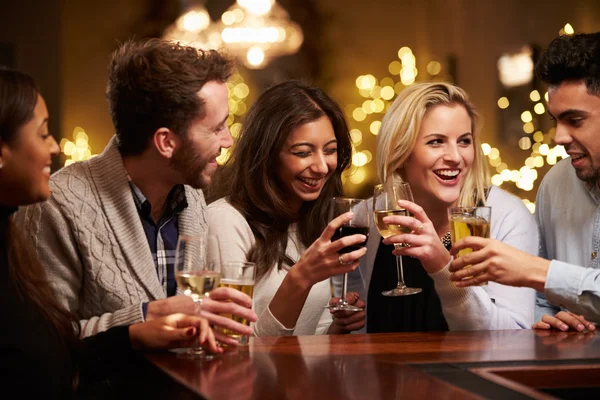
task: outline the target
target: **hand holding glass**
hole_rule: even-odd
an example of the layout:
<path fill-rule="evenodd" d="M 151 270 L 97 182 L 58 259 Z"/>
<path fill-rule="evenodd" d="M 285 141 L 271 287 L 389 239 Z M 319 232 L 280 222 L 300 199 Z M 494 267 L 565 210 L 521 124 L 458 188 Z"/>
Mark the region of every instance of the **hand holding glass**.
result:
<path fill-rule="evenodd" d="M 398 225 L 387 224 L 383 221 L 384 217 L 397 215 L 400 216 L 409 216 L 408 210 L 398 207 L 398 200 L 407 200 L 413 202 L 414 200 L 409 184 L 404 182 L 399 182 L 394 184 L 390 183 L 385 185 L 376 185 L 374 189 L 373 202 L 373 209 L 375 224 L 380 234 L 384 238 L 403 233 L 411 233 L 410 229 L 404 228 Z M 402 256 L 396 256 L 396 263 L 398 280 L 397 287 L 391 290 L 382 292 L 383 296 L 405 296 L 420 293 L 422 288 L 408 288 L 404 282 Z M 394 243 L 395 250 L 403 247 L 403 243 Z"/>
<path fill-rule="evenodd" d="M 221 277 L 220 287 L 228 287 L 242 292 L 252 298 L 254 289 L 256 273 L 256 263 L 239 261 L 229 261 L 222 264 L 221 269 L 222 279 Z M 237 339 L 240 345 L 247 345 L 249 340 L 248 336 L 237 333 L 225 328 L 215 326 L 215 330 L 228 336 Z M 250 322 L 244 318 L 231 314 L 221 314 L 221 315 L 250 327 Z M 223 348 L 227 346 L 222 344 Z"/>
<path fill-rule="evenodd" d="M 334 234 L 331 240 L 333 242 L 343 237 L 358 234 L 364 235 L 368 238 L 370 224 L 367 200 L 339 197 L 331 199 L 329 221 L 330 221 L 343 214 L 350 211 L 354 212 L 354 217 L 338 229 Z M 352 311 L 350 312 L 362 311 L 362 309 L 349 304 L 346 300 L 348 276 L 346 272 L 343 277 L 343 282 L 341 298 L 337 304 L 325 307 L 333 311 Z M 342 255 L 353 251 L 358 250 L 366 245 L 366 241 L 362 243 L 345 247 L 338 251 L 338 254 Z"/>
<path fill-rule="evenodd" d="M 491 207 L 453 207 L 448 209 L 448 213 L 450 225 L 451 240 L 453 244 L 466 237 L 471 236 L 476 236 L 486 238 L 490 238 L 491 220 Z M 471 248 L 466 248 L 458 252 L 458 257 L 461 257 L 472 252 Z M 487 285 L 487 282 L 482 282 L 479 286 Z M 463 268 L 469 267 L 469 264 Z"/>

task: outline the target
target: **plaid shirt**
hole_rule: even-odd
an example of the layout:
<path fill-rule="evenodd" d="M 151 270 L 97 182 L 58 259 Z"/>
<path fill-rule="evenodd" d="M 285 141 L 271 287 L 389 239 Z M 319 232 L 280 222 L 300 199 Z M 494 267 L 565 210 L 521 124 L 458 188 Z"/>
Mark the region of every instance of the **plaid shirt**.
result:
<path fill-rule="evenodd" d="M 177 290 L 174 268 L 175 257 L 178 238 L 178 215 L 188 206 L 183 185 L 175 185 L 167 197 L 167 206 L 165 211 L 157 223 L 153 220 L 151 212 L 151 205 L 138 187 L 131 180 L 129 181 L 135 203 L 150 247 L 157 272 L 158 279 L 163 287 L 166 296 L 172 296 L 176 294 Z"/>

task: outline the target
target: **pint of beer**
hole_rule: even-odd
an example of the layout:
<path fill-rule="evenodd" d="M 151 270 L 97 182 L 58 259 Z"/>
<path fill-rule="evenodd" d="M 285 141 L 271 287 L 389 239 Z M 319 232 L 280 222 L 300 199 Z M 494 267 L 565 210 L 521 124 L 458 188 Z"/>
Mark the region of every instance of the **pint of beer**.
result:
<path fill-rule="evenodd" d="M 221 278 L 219 287 L 229 287 L 240 291 L 252 298 L 254 289 L 256 273 L 256 264 L 249 262 L 244 262 L 230 261 L 224 263 L 221 267 Z M 238 339 L 239 345 L 248 345 L 248 336 L 243 335 L 233 332 L 228 329 L 216 326 L 215 330 L 226 335 Z M 248 326 L 251 325 L 249 321 L 241 317 L 230 314 L 221 314 L 221 315 Z"/>
<path fill-rule="evenodd" d="M 486 238 L 490 238 L 491 216 L 491 207 L 454 207 L 448 209 L 451 238 L 453 244 L 468 236 L 476 236 Z M 472 249 L 467 248 L 460 251 L 457 257 L 461 257 L 472 252 Z M 487 285 L 487 281 L 480 284 Z M 465 268 L 469 267 L 470 265 L 465 266 Z"/>

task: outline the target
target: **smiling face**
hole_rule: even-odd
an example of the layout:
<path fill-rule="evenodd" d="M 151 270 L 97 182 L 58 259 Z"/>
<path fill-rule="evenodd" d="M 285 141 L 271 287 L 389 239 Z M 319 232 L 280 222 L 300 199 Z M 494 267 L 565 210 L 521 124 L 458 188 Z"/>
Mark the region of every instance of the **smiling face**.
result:
<path fill-rule="evenodd" d="M 228 90 L 225 83 L 210 81 L 204 85 L 198 93 L 199 97 L 203 99 L 204 116 L 196 118 L 190 125 L 186 135 L 182 136 L 178 147 L 174 153 L 170 163 L 182 178 L 182 183 L 186 184 L 198 189 L 207 187 L 210 183 L 212 176 L 218 167 L 216 159 L 220 154 L 222 148 L 229 148 L 232 144 L 232 140 L 227 123 L 227 118 L 229 114 L 228 97 Z"/>
<path fill-rule="evenodd" d="M 453 205 L 458 200 L 465 178 L 473 163 L 475 155 L 473 143 L 472 122 L 465 108 L 461 105 L 456 104 L 451 106 L 443 105 L 436 105 L 429 109 L 421 125 L 414 149 L 403 167 L 403 177 L 411 186 L 415 200 L 418 204 L 425 205 L 436 203 L 441 203 L 447 207 Z"/>
<path fill-rule="evenodd" d="M 336 170 L 338 161 L 337 152 L 337 141 L 333 127 L 328 117 L 324 116 L 316 120 L 302 125 L 292 131 L 285 142 L 277 160 L 276 176 L 286 198 L 294 209 L 298 211 L 304 202 L 317 200 L 326 182 Z"/>
<path fill-rule="evenodd" d="M 564 146 L 571 159 L 571 164 L 575 169 L 578 179 L 597 185 L 600 181 L 600 96 L 589 94 L 584 81 L 565 81 L 558 85 L 550 88 L 548 92 L 549 97 L 548 110 L 550 114 L 556 121 L 556 129 L 555 140 L 557 144 Z"/>
<path fill-rule="evenodd" d="M 0 200 L 4 205 L 15 206 L 30 204 L 48 199 L 50 195 L 49 181 L 52 157 L 56 156 L 60 149 L 53 137 L 48 133 L 48 112 L 44 99 L 38 95 L 32 119 L 20 127 L 14 140 L 10 143 L 0 142 L 0 163 L 4 164 L 0 172 Z"/>

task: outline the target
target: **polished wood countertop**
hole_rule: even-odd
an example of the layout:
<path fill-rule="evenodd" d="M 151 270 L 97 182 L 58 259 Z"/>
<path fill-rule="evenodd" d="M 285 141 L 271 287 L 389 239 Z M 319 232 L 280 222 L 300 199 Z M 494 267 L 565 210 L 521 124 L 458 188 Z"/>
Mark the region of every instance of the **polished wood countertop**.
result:
<path fill-rule="evenodd" d="M 488 398 L 489 394 L 481 395 L 472 387 L 477 387 L 480 393 L 495 393 L 489 379 L 502 383 L 504 378 L 495 378 L 493 367 L 501 370 L 514 365 L 525 370 L 512 375 L 519 376 L 533 376 L 524 365 L 539 369 L 540 362 L 544 363 L 546 370 L 558 370 L 585 363 L 585 371 L 593 371 L 593 365 L 600 364 L 600 336 L 593 333 L 559 332 L 524 330 L 492 331 L 334 335 L 289 337 L 268 337 L 252 338 L 247 348 L 206 361 L 184 359 L 172 353 L 155 353 L 146 355 L 149 361 L 192 392 L 209 399 L 324 399 L 331 400 L 417 398 L 469 399 Z M 519 385 L 513 385 L 513 389 L 527 398 L 556 398 L 523 389 L 519 392 Z M 551 376 L 538 374 L 534 376 L 539 380 Z M 485 379 L 467 385 L 456 383 Z M 508 371 L 504 376 L 512 376 Z M 430 371 L 443 371 L 437 374 Z"/>

